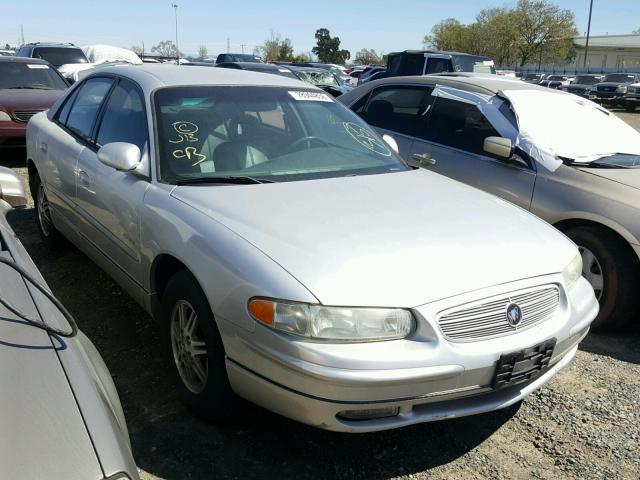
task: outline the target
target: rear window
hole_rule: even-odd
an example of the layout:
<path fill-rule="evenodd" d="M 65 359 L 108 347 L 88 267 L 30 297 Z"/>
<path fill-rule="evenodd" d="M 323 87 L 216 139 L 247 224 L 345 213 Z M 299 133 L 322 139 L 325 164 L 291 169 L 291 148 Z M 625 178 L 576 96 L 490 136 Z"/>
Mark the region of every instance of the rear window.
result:
<path fill-rule="evenodd" d="M 46 60 L 57 68 L 64 64 L 87 63 L 89 62 L 80 48 L 56 47 L 35 47 L 31 56 L 34 58 L 40 58 Z"/>
<path fill-rule="evenodd" d="M 487 73 L 496 74 L 494 63 L 491 59 L 487 57 L 467 55 L 453 55 L 452 57 L 453 67 L 456 72 L 466 72 Z"/>

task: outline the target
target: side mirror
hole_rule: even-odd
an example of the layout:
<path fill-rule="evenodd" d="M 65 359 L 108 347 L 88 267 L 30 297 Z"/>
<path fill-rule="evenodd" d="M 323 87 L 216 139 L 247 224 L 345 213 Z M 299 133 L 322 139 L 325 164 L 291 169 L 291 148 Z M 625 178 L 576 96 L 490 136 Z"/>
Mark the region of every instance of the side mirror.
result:
<path fill-rule="evenodd" d="M 18 176 L 10 168 L 4 167 L 0 167 L 0 198 L 9 204 L 12 208 L 23 208 L 27 206 L 27 197 L 22 183 Z"/>
<path fill-rule="evenodd" d="M 130 143 L 120 142 L 112 142 L 103 146 L 98 150 L 97 155 L 100 162 L 117 170 L 122 171 L 130 171 L 137 168 L 141 161 L 141 153 L 139 147 Z"/>
<path fill-rule="evenodd" d="M 483 150 L 487 153 L 503 158 L 508 159 L 512 157 L 513 151 L 513 144 L 511 140 L 507 138 L 501 137 L 487 137 L 484 141 Z"/>
<path fill-rule="evenodd" d="M 397 143 L 393 137 L 387 134 L 383 134 L 382 138 L 387 145 L 396 153 L 399 153 L 399 148 Z"/>

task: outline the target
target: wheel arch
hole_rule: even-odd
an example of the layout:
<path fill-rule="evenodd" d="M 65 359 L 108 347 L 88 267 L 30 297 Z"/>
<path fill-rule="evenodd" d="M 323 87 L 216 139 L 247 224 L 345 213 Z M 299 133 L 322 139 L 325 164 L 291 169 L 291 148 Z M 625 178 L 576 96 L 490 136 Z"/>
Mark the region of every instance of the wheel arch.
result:
<path fill-rule="evenodd" d="M 38 173 L 35 163 L 31 158 L 27 158 L 26 162 L 28 174 L 28 182 L 29 188 L 31 195 L 35 198 L 34 186 L 35 178 Z"/>

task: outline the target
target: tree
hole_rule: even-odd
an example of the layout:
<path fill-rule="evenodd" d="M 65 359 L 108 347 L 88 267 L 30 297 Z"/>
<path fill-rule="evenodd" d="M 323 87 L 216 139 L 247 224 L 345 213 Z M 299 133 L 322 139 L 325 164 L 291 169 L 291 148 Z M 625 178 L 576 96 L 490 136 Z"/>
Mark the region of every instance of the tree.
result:
<path fill-rule="evenodd" d="M 321 28 L 316 31 L 315 36 L 317 44 L 311 51 L 319 58 L 320 62 L 342 64 L 351 57 L 349 50 L 340 49 L 340 41 L 339 37 L 331 37 L 329 29 Z"/>
<path fill-rule="evenodd" d="M 632 31 L 632 34 L 640 34 L 640 28 L 637 29 Z"/>
<path fill-rule="evenodd" d="M 441 21 L 432 28 L 431 34 L 424 37 L 424 45 L 441 50 L 450 50 L 491 57 L 499 65 L 505 66 L 517 63 L 521 66 L 530 63 L 564 63 L 570 61 L 575 55 L 573 39 L 577 34 L 574 15 L 571 11 L 561 9 L 545 0 L 519 0 L 516 8 L 493 8 L 481 10 L 472 24 L 464 25 L 452 18 Z"/>
<path fill-rule="evenodd" d="M 532 61 L 544 59 L 545 63 L 570 60 L 575 54 L 575 50 L 572 40 L 578 33 L 573 12 L 551 4 L 546 0 L 519 0 L 514 12 L 518 54 L 520 66 Z"/>
<path fill-rule="evenodd" d="M 151 47 L 151 52 L 156 53 L 162 57 L 175 57 L 182 56 L 182 53 L 178 51 L 174 43 L 170 40 L 160 41 L 157 45 Z"/>
<path fill-rule="evenodd" d="M 361 65 L 381 64 L 383 60 L 382 61 L 382 56 L 377 53 L 374 49 L 368 49 L 364 48 L 356 53 L 355 58 L 355 62 Z"/>
<path fill-rule="evenodd" d="M 260 56 L 267 61 L 290 61 L 294 58 L 293 51 L 293 46 L 291 40 L 287 38 L 282 39 L 281 35 L 272 31 L 271 30 L 270 38 L 265 41 L 262 46 L 257 47 L 254 52 L 255 54 Z"/>
<path fill-rule="evenodd" d="M 202 45 L 200 45 L 198 49 L 198 59 L 201 60 L 205 60 L 208 56 L 208 50 L 206 46 Z"/>
<path fill-rule="evenodd" d="M 130 49 L 132 51 L 138 55 L 143 55 L 144 53 L 143 48 L 139 46 L 135 45 L 133 46 L 131 46 Z"/>

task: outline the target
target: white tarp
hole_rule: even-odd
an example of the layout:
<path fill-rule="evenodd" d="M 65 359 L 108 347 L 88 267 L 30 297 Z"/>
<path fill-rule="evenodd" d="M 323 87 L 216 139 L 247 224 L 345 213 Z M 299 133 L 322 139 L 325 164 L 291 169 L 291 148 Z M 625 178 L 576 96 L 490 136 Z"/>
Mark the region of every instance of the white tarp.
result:
<path fill-rule="evenodd" d="M 531 152 L 535 158 L 546 157 L 546 159 L 559 161 L 558 157 L 565 157 L 579 163 L 592 161 L 603 156 L 619 153 L 640 155 L 640 133 L 613 114 L 592 102 L 574 95 L 566 93 L 531 90 L 506 90 L 501 92 L 511 103 L 517 115 L 520 131 L 519 137 L 536 150 Z"/>
<path fill-rule="evenodd" d="M 97 44 L 82 47 L 82 49 L 90 63 L 96 64 L 110 62 L 124 62 L 132 64 L 143 64 L 142 60 L 133 51 L 123 48 L 106 45 Z"/>

